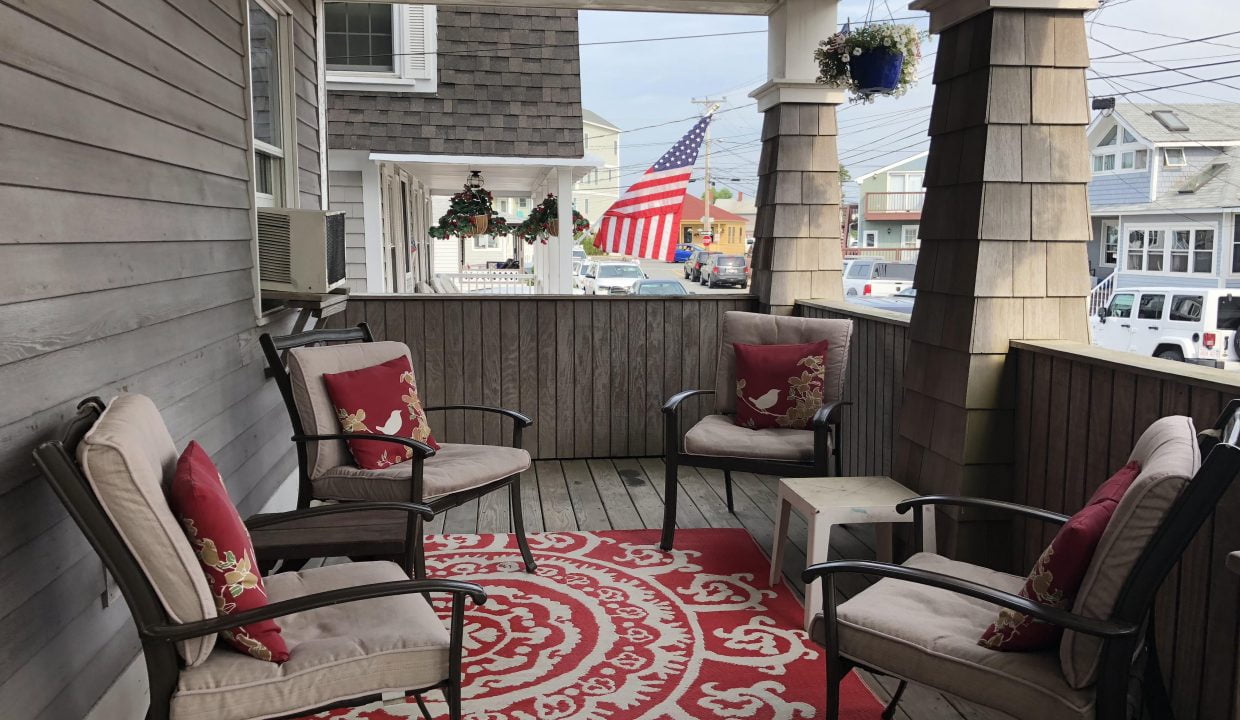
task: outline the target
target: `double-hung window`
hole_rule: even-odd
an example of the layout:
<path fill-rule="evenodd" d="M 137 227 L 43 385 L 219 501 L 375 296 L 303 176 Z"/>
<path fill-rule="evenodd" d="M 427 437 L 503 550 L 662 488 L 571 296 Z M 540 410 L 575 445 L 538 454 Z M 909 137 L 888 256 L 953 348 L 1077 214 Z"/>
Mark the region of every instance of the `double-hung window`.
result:
<path fill-rule="evenodd" d="M 295 160 L 292 155 L 292 148 L 295 144 L 288 129 L 291 112 L 290 92 L 287 17 L 260 0 L 249 0 L 249 53 L 253 143 L 254 147 L 254 178 L 256 205 L 282 207 L 290 204 L 295 184 Z"/>
<path fill-rule="evenodd" d="M 1137 227 L 1128 226 L 1125 251 L 1126 261 L 1124 266 L 1127 271 L 1187 274 L 1212 274 L 1214 270 L 1215 242 L 1215 228 L 1177 226 Z"/>
<path fill-rule="evenodd" d="M 402 4 L 329 1 L 325 3 L 325 34 L 326 78 L 329 89 L 404 92 L 432 92 L 436 91 L 437 71 L 436 52 L 437 38 L 435 6 Z"/>
<path fill-rule="evenodd" d="M 1141 146 L 1138 140 L 1129 130 L 1115 124 L 1098 142 L 1093 151 L 1092 168 L 1095 173 L 1132 171 L 1142 171 L 1147 169 L 1149 164 L 1149 149 Z"/>
<path fill-rule="evenodd" d="M 1105 265 L 1115 265 L 1117 260 L 1119 249 L 1119 229 L 1117 225 L 1113 223 L 1105 222 L 1102 225 L 1102 243 L 1103 243 L 1101 263 Z"/>

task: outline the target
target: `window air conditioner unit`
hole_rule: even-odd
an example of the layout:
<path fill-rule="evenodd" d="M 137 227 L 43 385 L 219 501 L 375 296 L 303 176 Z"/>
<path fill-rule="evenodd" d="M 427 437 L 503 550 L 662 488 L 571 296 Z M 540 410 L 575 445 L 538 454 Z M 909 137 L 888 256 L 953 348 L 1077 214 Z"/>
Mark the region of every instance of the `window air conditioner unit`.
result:
<path fill-rule="evenodd" d="M 260 281 L 261 289 L 313 293 L 327 293 L 342 285 L 345 279 L 345 213 L 275 208 L 258 208 L 257 213 Z"/>

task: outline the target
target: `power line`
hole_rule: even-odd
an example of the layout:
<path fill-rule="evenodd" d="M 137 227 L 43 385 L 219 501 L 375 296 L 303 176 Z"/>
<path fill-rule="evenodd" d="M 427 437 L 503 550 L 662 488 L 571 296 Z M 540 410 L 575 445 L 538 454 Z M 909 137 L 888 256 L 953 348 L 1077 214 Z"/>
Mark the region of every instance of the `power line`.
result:
<path fill-rule="evenodd" d="M 1220 81 L 1240 78 L 1240 74 L 1236 74 L 1217 78 L 1197 80 L 1189 82 L 1182 83 L 1151 88 L 1147 88 L 1148 91 L 1166 90 Z M 1105 95 L 1092 95 L 1091 98 L 1104 97 L 1122 97 L 1134 94 L 1142 94 L 1142 91 L 1132 90 L 1124 92 L 1112 93 Z M 1106 78 L 1094 78 L 1104 80 Z M 1151 100 L 1153 103 L 1158 101 Z"/>
<path fill-rule="evenodd" d="M 1094 57 L 1091 61 L 1106 59 L 1154 50 L 1191 44 L 1200 43 L 1235 49 L 1240 49 L 1240 46 L 1211 42 L 1216 39 L 1240 34 L 1240 30 L 1227 32 L 1198 38 L 1187 38 L 1172 36 L 1145 30 L 1138 30 L 1099 22 L 1095 24 L 1112 28 L 1145 34 L 1177 39 L 1179 42 L 1170 43 L 1152 46 L 1130 51 L 1119 51 L 1113 54 Z"/>
<path fill-rule="evenodd" d="M 1206 80 L 1205 78 L 1182 71 L 1188 68 L 1170 68 L 1157 62 L 1148 59 L 1138 58 L 1148 64 L 1168 71 L 1172 71 L 1194 80 Z M 1132 53 L 1128 53 L 1104 41 L 1095 39 L 1099 43 L 1120 52 L 1124 52 L 1135 57 Z M 1240 90 L 1238 87 L 1219 82 L 1218 84 L 1224 87 L 1235 90 Z M 1208 79 L 1211 82 L 1217 82 L 1219 78 Z"/>
<path fill-rule="evenodd" d="M 1235 64 L 1240 63 L 1240 59 L 1208 63 L 1177 67 L 1167 67 L 1159 65 L 1149 60 L 1141 59 L 1142 62 L 1154 65 L 1160 69 L 1118 74 L 1104 76 L 1098 75 L 1093 78 L 1099 80 L 1130 77 L 1171 72 L 1180 72 L 1184 70 Z M 1186 75 L 1189 77 L 1195 77 L 1191 75 Z M 1194 78 L 1200 80 L 1204 78 Z"/>

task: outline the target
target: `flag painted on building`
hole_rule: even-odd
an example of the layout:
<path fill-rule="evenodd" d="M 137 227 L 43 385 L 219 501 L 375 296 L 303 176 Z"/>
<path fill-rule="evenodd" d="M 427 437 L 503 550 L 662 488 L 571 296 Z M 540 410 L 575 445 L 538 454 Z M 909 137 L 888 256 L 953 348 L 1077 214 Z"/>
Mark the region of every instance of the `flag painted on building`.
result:
<path fill-rule="evenodd" d="M 598 248 L 610 253 L 669 261 L 673 259 L 676 245 L 680 242 L 679 229 L 686 190 L 712 115 L 708 114 L 700 120 L 604 213 L 596 232 L 594 244 Z"/>

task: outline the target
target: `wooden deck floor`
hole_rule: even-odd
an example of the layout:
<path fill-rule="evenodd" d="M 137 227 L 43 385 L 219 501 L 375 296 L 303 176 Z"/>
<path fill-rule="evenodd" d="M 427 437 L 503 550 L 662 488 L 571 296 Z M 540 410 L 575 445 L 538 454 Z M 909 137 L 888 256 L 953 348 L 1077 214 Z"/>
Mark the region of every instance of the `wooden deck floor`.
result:
<path fill-rule="evenodd" d="M 602 460 L 538 461 L 523 483 L 523 513 L 528 532 L 656 528 L 661 527 L 663 468 L 658 458 L 627 458 Z M 678 527 L 743 527 L 750 532 L 769 556 L 772 547 L 777 478 L 743 473 L 733 473 L 735 516 L 726 510 L 722 472 L 682 467 Z M 494 493 L 438 516 L 427 532 L 478 533 L 502 533 L 511 530 L 506 493 Z M 992 720 L 994 714 L 922 688 L 909 687 L 896 716 L 902 720 Z M 831 536 L 831 558 L 874 558 L 873 527 L 861 525 L 837 528 Z M 793 512 L 789 547 L 783 574 L 796 593 L 804 592 L 798 574 L 805 567 L 806 523 Z M 865 674 L 863 678 L 884 702 L 896 683 Z M 848 596 L 864 587 L 864 581 L 854 578 L 852 583 L 840 583 L 840 591 Z"/>

